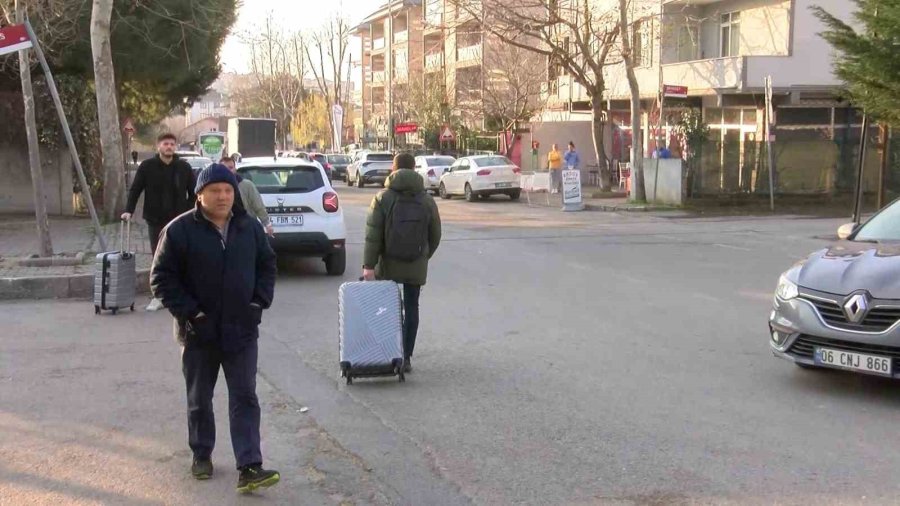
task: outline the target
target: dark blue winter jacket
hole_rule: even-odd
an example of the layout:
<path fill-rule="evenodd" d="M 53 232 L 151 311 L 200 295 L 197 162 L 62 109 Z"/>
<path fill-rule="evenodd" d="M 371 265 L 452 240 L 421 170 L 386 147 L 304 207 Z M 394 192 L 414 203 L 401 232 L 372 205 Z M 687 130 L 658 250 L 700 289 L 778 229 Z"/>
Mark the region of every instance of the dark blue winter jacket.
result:
<path fill-rule="evenodd" d="M 151 291 L 176 318 L 175 338 L 182 344 L 191 345 L 192 341 L 209 344 L 216 343 L 225 351 L 237 351 L 250 341 L 257 339 L 262 310 L 269 308 L 273 300 L 276 275 L 276 257 L 259 222 L 251 218 L 241 206 L 235 204 L 225 242 L 214 224 L 207 220 L 198 205 L 195 210 L 184 213 L 168 224 L 162 232 L 150 274 Z M 196 318 L 202 312 L 206 318 Z"/>

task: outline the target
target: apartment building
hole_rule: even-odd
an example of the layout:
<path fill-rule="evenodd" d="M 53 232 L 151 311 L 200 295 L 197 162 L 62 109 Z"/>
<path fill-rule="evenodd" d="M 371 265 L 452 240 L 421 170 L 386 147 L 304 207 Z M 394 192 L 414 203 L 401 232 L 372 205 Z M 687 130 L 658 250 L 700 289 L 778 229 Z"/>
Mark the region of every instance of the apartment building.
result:
<path fill-rule="evenodd" d="M 643 100 L 645 130 L 638 138 L 647 154 L 654 149 L 657 131 L 646 126 L 659 123 L 658 102 L 660 83 L 687 87 L 687 99 L 667 98 L 661 129 L 669 147 L 678 155 L 682 148 L 674 128 L 685 109 L 700 110 L 711 131 L 708 145 L 703 154 L 703 171 L 694 188 L 702 192 L 740 192 L 768 190 L 758 177 L 765 164 L 761 148 L 764 132 L 764 79 L 770 75 L 773 80 L 776 124 L 777 188 L 781 191 L 830 191 L 852 185 L 852 161 L 860 130 L 860 113 L 840 99 L 841 82 L 832 74 L 833 49 L 818 34 L 825 28 L 809 9 L 814 3 L 849 22 L 854 4 L 845 0 L 635 0 L 633 44 L 639 67 L 636 71 Z M 587 143 L 590 138 L 588 99 L 584 89 L 563 73 L 548 88 L 553 92 L 535 137 L 576 137 Z M 627 159 L 632 137 L 629 127 L 629 91 L 623 64 L 607 67 L 606 78 L 609 115 L 606 156 L 610 161 Z M 597 8 L 613 8 L 611 0 L 592 0 Z"/>

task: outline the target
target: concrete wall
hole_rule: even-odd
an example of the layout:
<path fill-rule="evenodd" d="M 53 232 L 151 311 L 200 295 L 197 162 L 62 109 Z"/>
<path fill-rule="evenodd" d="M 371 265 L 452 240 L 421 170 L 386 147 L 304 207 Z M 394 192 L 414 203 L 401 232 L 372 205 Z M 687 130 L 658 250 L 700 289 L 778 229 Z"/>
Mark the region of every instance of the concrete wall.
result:
<path fill-rule="evenodd" d="M 34 213 L 33 193 L 29 166 L 27 146 L 22 144 L 17 146 L 2 144 L 0 150 L 0 213 Z M 47 212 L 52 215 L 74 215 L 73 200 L 73 178 L 71 157 L 65 147 L 59 150 L 41 149 L 41 157 Z"/>
<path fill-rule="evenodd" d="M 597 159 L 594 152 L 593 138 L 591 129 L 590 114 L 578 115 L 579 119 L 572 119 L 570 115 L 566 114 L 568 118 L 564 120 L 555 119 L 538 123 L 532 123 L 532 139 L 540 142 L 537 167 L 533 167 L 532 157 L 528 148 L 529 143 L 527 138 L 523 139 L 525 146 L 523 150 L 522 165 L 523 170 L 547 170 L 547 156 L 553 143 L 557 143 L 561 152 L 567 150 L 567 145 L 570 140 L 574 143 L 582 161 L 582 168 L 588 165 L 597 165 Z M 605 136 L 605 148 L 607 155 L 612 152 L 612 135 L 610 129 L 606 128 L 604 132 Z"/>
<path fill-rule="evenodd" d="M 674 205 L 683 205 L 683 180 L 682 159 L 658 159 L 644 158 L 643 166 L 644 181 L 647 201 L 651 202 Z"/>

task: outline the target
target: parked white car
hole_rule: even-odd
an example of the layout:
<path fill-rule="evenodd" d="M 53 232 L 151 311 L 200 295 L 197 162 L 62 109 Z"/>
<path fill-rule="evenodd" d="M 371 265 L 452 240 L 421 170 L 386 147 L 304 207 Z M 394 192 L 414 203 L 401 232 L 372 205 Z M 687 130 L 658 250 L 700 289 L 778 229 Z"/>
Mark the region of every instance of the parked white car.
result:
<path fill-rule="evenodd" d="M 439 192 L 442 198 L 449 199 L 456 195 L 464 195 L 467 201 L 472 202 L 481 197 L 487 198 L 492 195 L 499 194 L 507 195 L 513 200 L 519 199 L 521 192 L 520 179 L 521 169 L 503 155 L 482 155 L 465 157 L 456 160 L 444 174 L 440 181 Z"/>
<path fill-rule="evenodd" d="M 364 151 L 359 153 L 347 170 L 347 184 L 351 186 L 355 184 L 357 187 L 361 188 L 368 184 L 384 184 L 392 169 L 394 155 L 389 152 L 370 152 Z"/>
<path fill-rule="evenodd" d="M 347 234 L 343 212 L 339 204 L 339 199 L 324 170 L 318 163 L 298 158 L 247 158 L 238 165 L 238 173 L 255 184 L 261 195 L 274 227 L 274 236 L 269 239 L 275 251 L 309 257 L 320 257 L 324 260 L 328 275 L 340 276 L 346 271 L 346 240 Z"/>
<path fill-rule="evenodd" d="M 417 156 L 415 159 L 415 170 L 423 179 L 426 190 L 437 193 L 442 176 L 456 160 L 453 156 L 434 155 L 432 156 Z"/>

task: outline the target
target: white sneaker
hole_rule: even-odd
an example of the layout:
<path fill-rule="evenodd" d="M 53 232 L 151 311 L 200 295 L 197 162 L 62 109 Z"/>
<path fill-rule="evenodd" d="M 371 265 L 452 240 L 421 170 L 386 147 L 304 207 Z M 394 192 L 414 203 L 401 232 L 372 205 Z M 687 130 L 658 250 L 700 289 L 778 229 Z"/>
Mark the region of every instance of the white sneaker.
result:
<path fill-rule="evenodd" d="M 163 308 L 163 304 L 162 304 L 161 300 L 157 299 L 158 298 L 153 298 L 145 309 L 147 310 L 145 311 L 153 312 L 158 311 Z"/>

